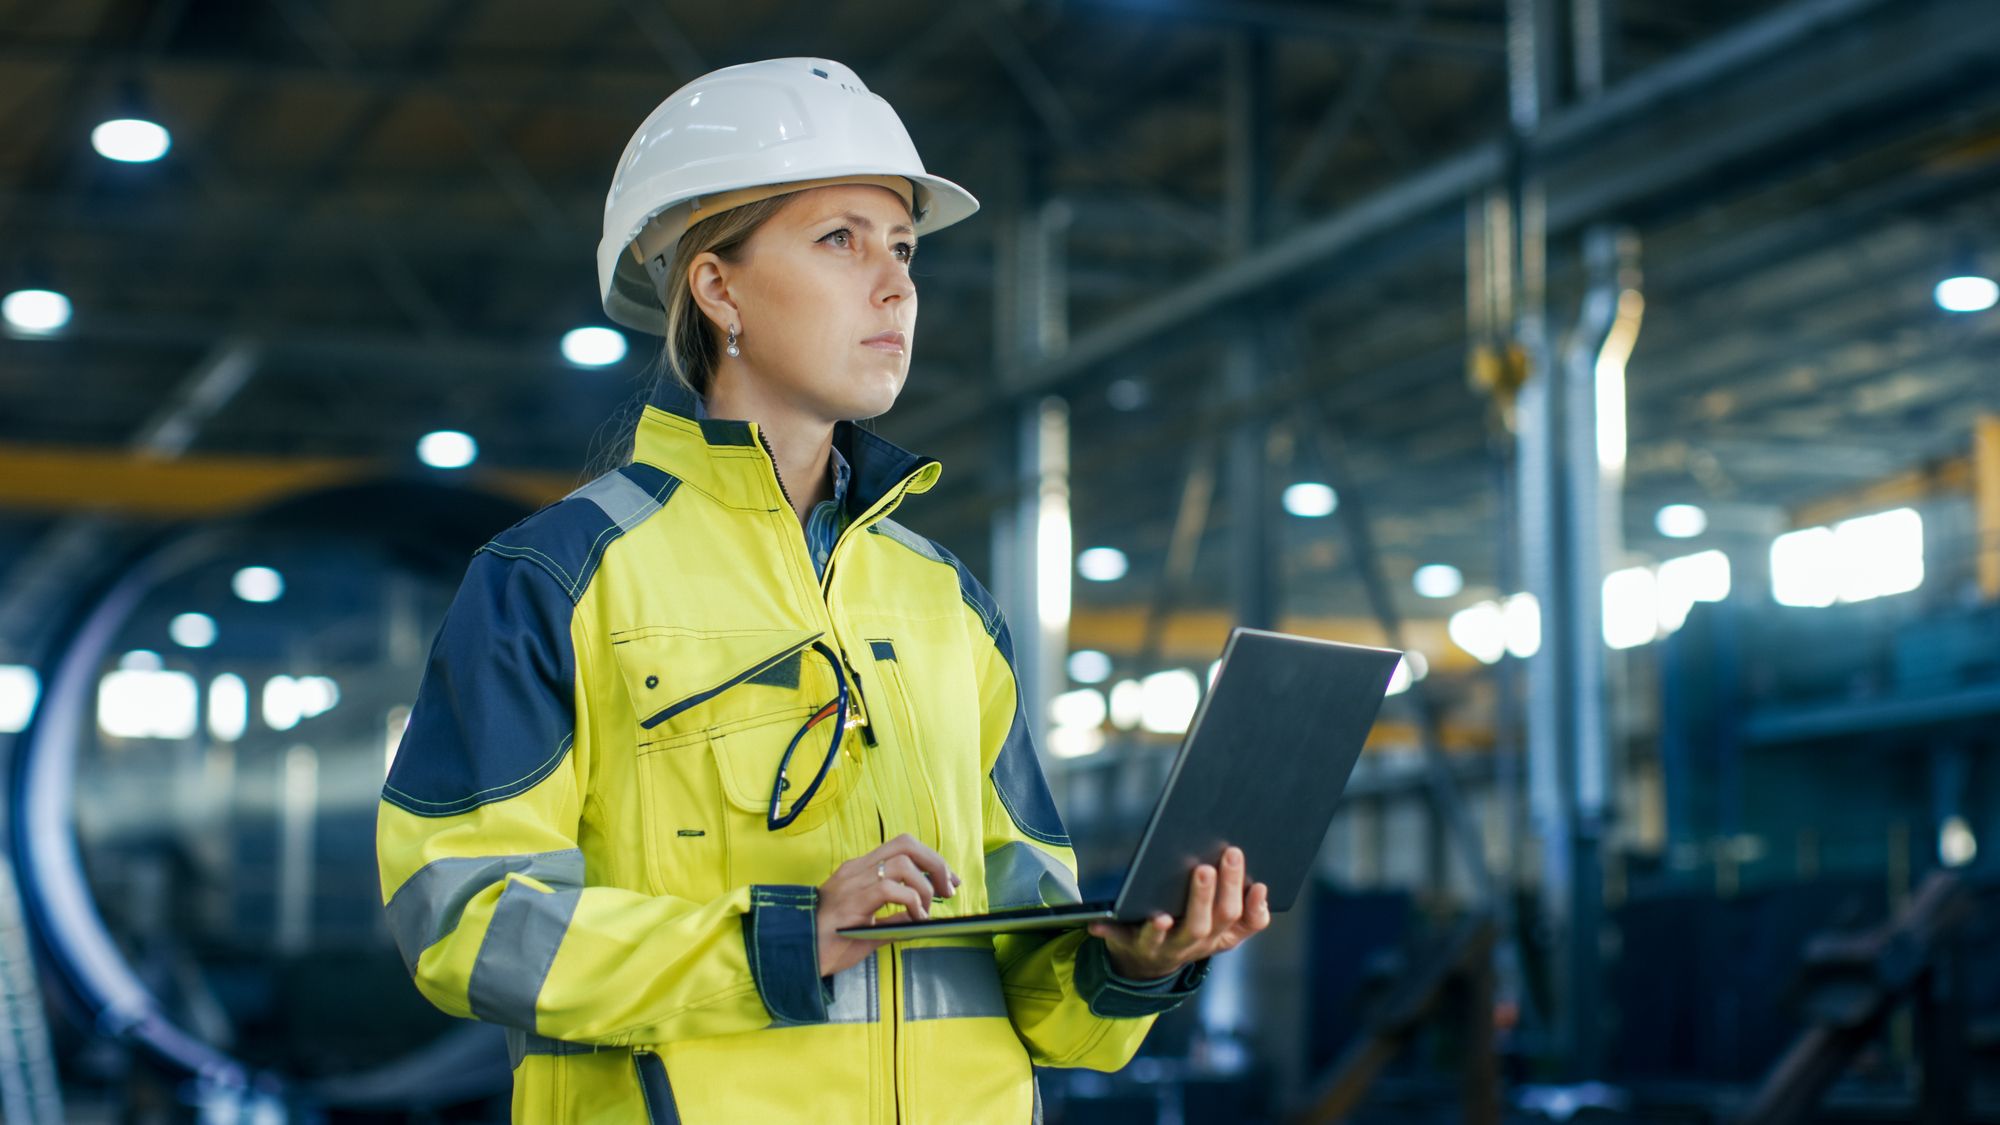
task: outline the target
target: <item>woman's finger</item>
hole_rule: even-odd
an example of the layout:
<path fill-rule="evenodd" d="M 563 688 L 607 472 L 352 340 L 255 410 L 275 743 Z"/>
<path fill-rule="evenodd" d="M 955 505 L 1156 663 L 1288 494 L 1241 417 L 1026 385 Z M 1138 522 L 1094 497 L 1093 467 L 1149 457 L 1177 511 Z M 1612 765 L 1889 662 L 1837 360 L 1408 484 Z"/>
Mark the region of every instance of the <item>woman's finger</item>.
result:
<path fill-rule="evenodd" d="M 939 853 L 911 835 L 904 833 L 886 842 L 866 857 L 878 862 L 894 856 L 905 856 L 923 872 L 938 897 L 950 897 L 957 883 L 955 875 Z"/>
<path fill-rule="evenodd" d="M 1245 858 L 1241 848 L 1229 846 L 1223 854 L 1217 891 L 1215 897 L 1214 926 L 1219 932 L 1231 929 L 1242 915 L 1244 906 Z"/>
<path fill-rule="evenodd" d="M 1207 863 L 1196 866 L 1191 876 L 1187 911 L 1181 922 L 1179 936 L 1186 942 L 1199 942 L 1207 939 L 1212 931 L 1217 878 L 1216 869 Z"/>
<path fill-rule="evenodd" d="M 1272 917 L 1269 907 L 1268 885 L 1258 882 L 1253 885 L 1246 901 L 1245 921 L 1250 932 L 1260 932 L 1269 926 Z"/>
<path fill-rule="evenodd" d="M 882 906 L 894 903 L 904 906 L 908 912 L 919 920 L 927 920 L 929 916 L 922 897 L 916 889 L 902 882 L 886 879 L 877 882 L 864 900 L 871 902 L 870 915 Z"/>
<path fill-rule="evenodd" d="M 932 905 L 935 889 L 930 878 L 908 855 L 898 855 L 884 861 L 885 877 L 910 887 L 920 895 L 925 910 L 929 911 Z"/>

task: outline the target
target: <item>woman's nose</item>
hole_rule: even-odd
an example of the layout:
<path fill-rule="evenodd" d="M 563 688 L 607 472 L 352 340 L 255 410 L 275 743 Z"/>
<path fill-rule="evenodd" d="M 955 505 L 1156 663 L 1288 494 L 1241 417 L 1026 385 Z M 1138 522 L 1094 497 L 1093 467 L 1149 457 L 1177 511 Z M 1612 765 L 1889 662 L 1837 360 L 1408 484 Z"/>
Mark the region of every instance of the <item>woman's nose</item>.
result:
<path fill-rule="evenodd" d="M 892 263 L 885 267 L 884 273 L 878 283 L 877 294 L 878 299 L 884 302 L 897 299 L 914 298 L 916 294 L 915 281 L 909 276 L 906 265 L 899 263 Z"/>

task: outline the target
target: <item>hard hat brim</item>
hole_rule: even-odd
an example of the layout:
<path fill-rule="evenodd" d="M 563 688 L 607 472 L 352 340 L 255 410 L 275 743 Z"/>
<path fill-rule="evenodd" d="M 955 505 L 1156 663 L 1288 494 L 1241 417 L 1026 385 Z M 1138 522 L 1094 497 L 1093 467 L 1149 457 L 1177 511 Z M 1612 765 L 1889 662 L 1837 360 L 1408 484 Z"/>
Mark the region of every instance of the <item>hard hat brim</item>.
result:
<path fill-rule="evenodd" d="M 666 331 L 666 315 L 649 274 L 626 250 L 644 227 L 659 215 L 690 203 L 684 199 L 646 214 L 628 231 L 601 239 L 597 249 L 598 276 L 611 278 L 603 303 L 607 315 L 618 324 L 636 331 L 663 336 Z M 913 182 L 922 213 L 912 224 L 919 238 L 967 219 L 981 207 L 977 199 L 961 185 L 942 177 L 899 169 L 859 166 L 843 169 L 817 170 L 815 178 L 827 178 L 843 175 L 902 175 Z M 753 183 L 716 183 L 689 197 L 759 186 Z M 659 253 L 671 254 L 675 242 L 668 241 Z"/>

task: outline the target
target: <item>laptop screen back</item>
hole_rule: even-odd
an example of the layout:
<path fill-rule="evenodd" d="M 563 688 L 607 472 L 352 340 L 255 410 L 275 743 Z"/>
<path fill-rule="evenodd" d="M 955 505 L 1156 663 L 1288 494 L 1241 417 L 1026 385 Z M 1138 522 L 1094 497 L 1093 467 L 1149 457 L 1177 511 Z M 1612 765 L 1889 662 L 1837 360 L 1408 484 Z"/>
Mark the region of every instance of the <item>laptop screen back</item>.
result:
<path fill-rule="evenodd" d="M 1189 871 L 1200 862 L 1217 862 L 1227 843 L 1244 849 L 1250 879 L 1266 882 L 1273 911 L 1289 910 L 1309 874 L 1340 797 L 1375 720 L 1400 653 L 1239 627 L 1226 645 L 1217 679 L 1198 709 L 1167 782 L 1167 791 L 1142 837 L 1114 912 L 1121 921 L 1139 921 L 1160 910 L 1178 916 L 1184 912 Z"/>

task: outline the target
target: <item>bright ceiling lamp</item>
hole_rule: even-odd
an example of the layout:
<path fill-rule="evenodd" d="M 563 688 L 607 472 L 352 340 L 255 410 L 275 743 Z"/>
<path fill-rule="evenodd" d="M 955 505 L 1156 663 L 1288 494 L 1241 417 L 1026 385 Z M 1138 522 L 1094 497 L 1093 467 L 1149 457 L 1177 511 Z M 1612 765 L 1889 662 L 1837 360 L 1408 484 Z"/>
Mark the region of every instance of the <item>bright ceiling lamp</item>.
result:
<path fill-rule="evenodd" d="M 1285 510 L 1292 515 L 1304 518 L 1320 518 L 1331 514 L 1336 510 L 1338 501 L 1336 491 L 1326 484 L 1315 482 L 1300 482 L 1289 486 L 1283 492 L 1282 503 Z"/>
<path fill-rule="evenodd" d="M 1708 528 L 1708 518 L 1706 512 L 1700 507 L 1690 504 L 1668 504 L 1659 509 L 1655 517 L 1655 526 L 1661 535 L 1671 538 L 1691 538 L 1699 536 Z"/>
<path fill-rule="evenodd" d="M 169 623 L 169 634 L 176 644 L 188 648 L 207 648 L 214 644 L 217 636 L 217 626 L 213 617 L 199 612 L 187 612 L 175 616 Z"/>
<path fill-rule="evenodd" d="M 1412 582 L 1415 592 L 1423 597 L 1437 599 L 1453 597 L 1462 591 L 1464 585 L 1462 572 L 1454 566 L 1439 563 L 1421 566 L 1414 573 Z"/>
<path fill-rule="evenodd" d="M 248 566 L 238 570 L 232 577 L 232 590 L 242 600 L 255 603 L 270 603 L 282 596 L 285 586 L 282 575 L 273 568 L 262 566 Z"/>
<path fill-rule="evenodd" d="M 10 293 L 0 300 L 0 317 L 16 332 L 31 335 L 42 335 L 56 332 L 68 324 L 72 315 L 72 303 L 63 293 L 45 289 L 22 289 Z"/>
<path fill-rule="evenodd" d="M 418 442 L 417 451 L 420 459 L 428 466 L 440 469 L 459 469 L 469 465 L 477 458 L 477 445 L 473 438 L 460 431 L 444 430 L 426 434 Z"/>
<path fill-rule="evenodd" d="M 564 335 L 561 342 L 561 353 L 570 363 L 585 367 L 601 367 L 617 363 L 624 358 L 628 350 L 626 338 L 621 332 L 605 327 L 584 327 L 571 330 Z"/>
<path fill-rule="evenodd" d="M 92 147 L 104 158 L 125 163 L 145 163 L 158 160 L 168 152 L 171 146 L 171 137 L 167 129 L 155 122 L 139 118 L 119 118 L 102 122 L 91 131 Z"/>
<path fill-rule="evenodd" d="M 1087 580 L 1102 582 L 1115 581 L 1125 576 L 1129 569 L 1129 559 L 1123 551 L 1110 547 L 1094 547 L 1081 552 L 1077 558 L 1077 572 Z"/>
<path fill-rule="evenodd" d="M 1067 662 L 1067 670 L 1071 679 L 1081 684 L 1099 684 L 1109 677 L 1113 664 L 1109 655 L 1101 651 L 1085 649 L 1071 653 Z"/>
<path fill-rule="evenodd" d="M 1986 311 L 2000 302 L 2000 284 L 1993 279 L 1976 274 L 1967 274 L 1943 279 L 1934 288 L 1934 298 L 1940 309 L 1955 313 L 1970 313 Z"/>

